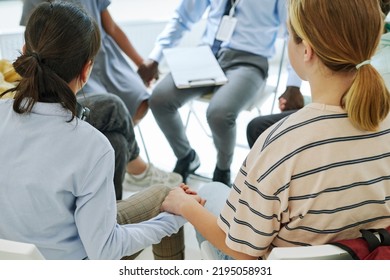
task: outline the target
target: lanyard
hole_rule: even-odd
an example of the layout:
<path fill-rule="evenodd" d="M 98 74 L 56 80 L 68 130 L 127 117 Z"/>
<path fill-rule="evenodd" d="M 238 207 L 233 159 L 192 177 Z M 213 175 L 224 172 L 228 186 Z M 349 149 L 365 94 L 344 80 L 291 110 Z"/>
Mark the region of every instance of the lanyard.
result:
<path fill-rule="evenodd" d="M 229 12 L 229 17 L 233 17 L 235 12 L 235 10 L 237 6 L 240 1 L 241 0 L 230 0 L 231 2 L 232 7 L 231 8 Z"/>

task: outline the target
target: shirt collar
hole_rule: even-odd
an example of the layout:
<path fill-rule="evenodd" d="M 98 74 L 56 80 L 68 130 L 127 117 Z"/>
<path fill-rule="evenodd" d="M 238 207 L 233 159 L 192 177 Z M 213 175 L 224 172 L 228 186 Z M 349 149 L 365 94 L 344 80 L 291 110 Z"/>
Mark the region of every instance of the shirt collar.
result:
<path fill-rule="evenodd" d="M 38 102 L 34 104 L 34 105 L 31 112 L 36 114 L 52 116 L 56 116 L 67 117 L 71 118 L 72 116 L 71 112 L 63 107 L 60 103 L 48 103 Z"/>

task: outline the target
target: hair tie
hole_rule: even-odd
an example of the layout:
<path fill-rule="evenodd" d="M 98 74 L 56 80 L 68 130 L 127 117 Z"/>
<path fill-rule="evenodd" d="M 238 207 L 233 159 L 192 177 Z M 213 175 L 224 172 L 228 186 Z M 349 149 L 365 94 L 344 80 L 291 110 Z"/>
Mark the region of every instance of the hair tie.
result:
<path fill-rule="evenodd" d="M 38 62 L 39 63 L 41 63 L 41 59 L 38 53 L 34 52 L 33 51 L 30 55 L 35 58 Z"/>
<path fill-rule="evenodd" d="M 43 77 L 41 61 L 39 54 L 33 51 L 29 54 L 30 56 L 35 58 L 38 63 L 37 71 L 38 77 L 38 90 L 41 92 L 45 92 L 45 85 Z"/>
<path fill-rule="evenodd" d="M 371 60 L 369 59 L 370 60 L 366 60 L 361 63 L 356 65 L 356 69 L 358 69 L 365 65 L 371 64 Z"/>

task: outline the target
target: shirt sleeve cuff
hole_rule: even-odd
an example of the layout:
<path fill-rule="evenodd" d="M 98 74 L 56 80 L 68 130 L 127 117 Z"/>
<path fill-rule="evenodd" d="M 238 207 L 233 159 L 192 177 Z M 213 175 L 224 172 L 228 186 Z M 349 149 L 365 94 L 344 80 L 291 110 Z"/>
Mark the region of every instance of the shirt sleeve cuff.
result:
<path fill-rule="evenodd" d="M 159 46 L 161 45 L 156 45 L 151 52 L 149 56 L 149 59 L 156 61 L 156 62 L 160 63 L 163 57 L 163 47 Z"/>
<path fill-rule="evenodd" d="M 301 87 L 302 81 L 301 79 L 296 73 L 290 65 L 288 65 L 288 77 L 287 81 L 286 86 L 290 86 Z"/>
<path fill-rule="evenodd" d="M 186 219 L 181 216 L 172 214 L 167 212 L 162 212 L 157 216 L 153 219 L 163 220 L 167 220 L 171 221 L 176 224 L 178 229 L 184 225 L 187 221 Z"/>

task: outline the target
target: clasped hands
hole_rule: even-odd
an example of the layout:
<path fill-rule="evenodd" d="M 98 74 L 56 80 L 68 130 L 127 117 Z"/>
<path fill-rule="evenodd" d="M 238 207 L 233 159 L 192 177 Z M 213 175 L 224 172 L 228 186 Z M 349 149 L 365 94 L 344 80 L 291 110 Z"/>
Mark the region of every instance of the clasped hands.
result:
<path fill-rule="evenodd" d="M 172 189 L 166 197 L 161 206 L 161 211 L 166 211 L 178 215 L 182 215 L 182 211 L 184 206 L 192 207 L 190 206 L 199 204 L 203 207 L 206 202 L 206 200 L 202 198 L 198 195 L 196 191 L 192 190 L 187 184 L 182 183 L 179 187 Z"/>
<path fill-rule="evenodd" d="M 151 83 L 155 80 L 158 80 L 159 78 L 158 63 L 155 61 L 148 59 L 143 62 L 139 67 L 137 72 L 143 81 L 146 87 L 150 87 Z"/>

